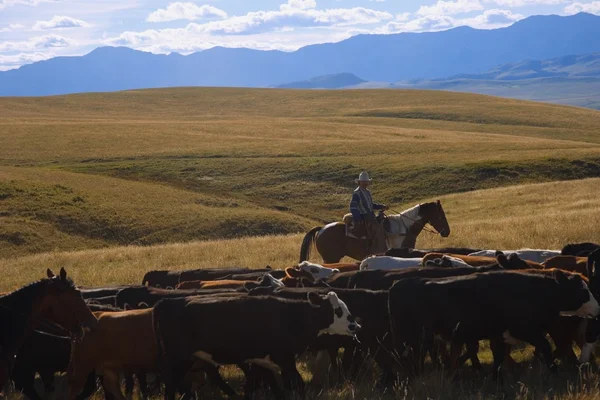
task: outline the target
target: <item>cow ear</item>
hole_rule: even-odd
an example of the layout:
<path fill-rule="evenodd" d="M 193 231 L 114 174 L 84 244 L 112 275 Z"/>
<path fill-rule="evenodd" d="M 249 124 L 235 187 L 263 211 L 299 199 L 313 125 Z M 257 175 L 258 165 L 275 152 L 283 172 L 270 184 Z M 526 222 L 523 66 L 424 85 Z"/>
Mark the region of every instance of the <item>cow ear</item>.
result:
<path fill-rule="evenodd" d="M 272 267 L 270 265 L 268 265 L 264 267 L 266 268 L 264 269 L 272 270 Z"/>
<path fill-rule="evenodd" d="M 586 270 L 588 278 L 592 278 L 594 276 L 595 272 L 595 262 L 593 258 L 593 257 L 588 256 L 587 262 L 586 265 Z"/>
<path fill-rule="evenodd" d="M 60 275 L 60 279 L 63 281 L 66 281 L 67 277 L 67 274 L 64 268 L 62 266 L 59 274 Z"/>
<path fill-rule="evenodd" d="M 52 271 L 52 270 L 48 268 L 46 272 L 47 272 L 47 277 L 51 279 L 55 277 L 55 275 Z"/>
<path fill-rule="evenodd" d="M 307 294 L 307 298 L 310 305 L 316 308 L 320 307 L 323 301 L 323 299 L 317 293 L 313 292 L 308 292 Z"/>
<path fill-rule="evenodd" d="M 289 267 L 285 269 L 285 271 L 286 275 L 292 278 L 299 278 L 303 276 L 303 275 L 300 271 L 293 268 Z"/>
<path fill-rule="evenodd" d="M 499 265 L 503 268 L 508 269 L 512 269 L 508 259 L 507 258 L 504 254 L 504 253 L 499 252 L 501 253 L 496 255 L 496 259 Z"/>

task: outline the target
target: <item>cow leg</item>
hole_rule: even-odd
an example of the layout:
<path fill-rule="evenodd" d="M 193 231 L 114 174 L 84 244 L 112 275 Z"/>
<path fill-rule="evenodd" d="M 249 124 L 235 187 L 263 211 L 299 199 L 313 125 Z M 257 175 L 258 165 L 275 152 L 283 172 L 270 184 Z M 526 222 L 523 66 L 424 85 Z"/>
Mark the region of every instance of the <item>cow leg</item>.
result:
<path fill-rule="evenodd" d="M 67 400 L 73 400 L 77 398 L 86 386 L 87 379 L 90 374 L 90 372 L 93 373 L 93 368 L 86 369 L 82 368 L 75 369 L 71 363 L 67 375 L 68 387 L 68 391 Z"/>
<path fill-rule="evenodd" d="M 237 393 L 231 387 L 221 376 L 217 367 L 210 365 L 203 368 L 209 380 L 212 384 L 217 386 L 221 391 L 230 397 L 237 397 Z"/>
<path fill-rule="evenodd" d="M 245 363 L 238 366 L 242 369 L 246 378 L 246 382 L 244 386 L 244 399 L 249 400 L 255 398 L 256 392 L 261 389 L 264 391 L 270 390 L 277 399 L 283 398 L 283 393 L 274 371 L 268 369 L 255 364 L 253 365 Z"/>
<path fill-rule="evenodd" d="M 506 355 L 507 347 L 502 337 L 498 339 L 490 339 L 490 346 L 493 356 L 493 364 L 492 368 L 493 370 L 492 375 L 493 379 L 498 381 L 503 385 L 503 377 L 502 368 L 504 360 Z"/>
<path fill-rule="evenodd" d="M 541 336 L 532 340 L 528 341 L 531 344 L 537 348 L 535 349 L 539 351 L 542 357 L 543 361 L 551 371 L 556 372 L 556 366 L 552 354 L 552 349 L 550 344 L 547 340 L 543 334 Z"/>
<path fill-rule="evenodd" d="M 297 391 L 300 395 L 301 399 L 305 397 L 305 386 L 301 376 L 297 370 L 295 358 L 293 354 L 283 355 L 275 357 L 272 357 L 274 363 L 278 365 L 281 369 L 281 374 L 285 391 Z"/>
<path fill-rule="evenodd" d="M 83 390 L 80 394 L 76 396 L 76 400 L 84 400 L 92 396 L 95 392 L 97 388 L 97 377 L 94 371 L 88 375 Z"/>
<path fill-rule="evenodd" d="M 126 400 L 121 391 L 119 375 L 118 371 L 110 370 L 104 370 L 104 373 L 102 385 L 104 389 L 105 393 L 109 393 L 117 400 Z"/>
<path fill-rule="evenodd" d="M 125 396 L 128 400 L 132 399 L 135 382 L 133 374 L 127 373 L 125 375 L 124 373 L 125 387 Z"/>

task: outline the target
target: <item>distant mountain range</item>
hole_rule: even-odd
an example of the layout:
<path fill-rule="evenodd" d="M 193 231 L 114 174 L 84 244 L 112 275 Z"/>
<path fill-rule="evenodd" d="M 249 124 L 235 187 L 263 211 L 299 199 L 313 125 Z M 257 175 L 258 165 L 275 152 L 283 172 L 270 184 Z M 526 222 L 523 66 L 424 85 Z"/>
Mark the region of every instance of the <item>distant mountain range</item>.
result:
<path fill-rule="evenodd" d="M 279 88 L 314 89 L 337 89 L 355 86 L 367 82 L 364 80 L 351 73 L 341 73 L 337 74 L 333 74 L 316 77 L 306 80 L 275 86 Z"/>
<path fill-rule="evenodd" d="M 477 76 L 503 64 L 520 62 L 526 59 L 542 60 L 576 54 L 600 53 L 600 16 L 581 13 L 573 16 L 532 16 L 503 29 L 484 30 L 462 27 L 440 32 L 426 33 L 405 33 L 386 35 L 359 35 L 340 42 L 306 46 L 294 52 L 265 51 L 218 47 L 185 56 L 179 54 L 157 55 L 125 48 L 103 47 L 81 57 L 59 57 L 24 66 L 16 70 L 0 72 L 0 96 L 42 95 L 177 86 L 223 86 L 272 87 L 345 72 L 371 82 L 395 82 L 419 79 L 429 80 L 451 76 Z"/>
<path fill-rule="evenodd" d="M 556 58 L 545 60 L 534 60 L 528 59 L 523 61 L 501 65 L 487 72 L 479 74 L 461 74 L 448 79 L 473 79 L 516 80 L 538 78 L 562 77 L 563 78 L 570 77 L 574 78 L 579 77 L 600 77 L 600 53 L 592 53 L 594 54 L 572 55 L 568 55 Z"/>

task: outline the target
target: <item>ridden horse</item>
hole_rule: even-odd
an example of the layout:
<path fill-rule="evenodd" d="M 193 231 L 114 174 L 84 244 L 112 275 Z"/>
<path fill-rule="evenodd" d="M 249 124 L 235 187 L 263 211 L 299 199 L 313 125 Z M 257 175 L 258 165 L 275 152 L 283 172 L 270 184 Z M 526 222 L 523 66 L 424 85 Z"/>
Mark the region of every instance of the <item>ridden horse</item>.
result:
<path fill-rule="evenodd" d="M 390 231 L 386 233 L 386 242 L 388 249 L 404 247 L 415 248 L 416 239 L 427 223 L 431 224 L 442 237 L 447 237 L 450 233 L 450 228 L 440 201 L 435 202 L 422 203 L 398 214 L 386 216 L 390 226 Z M 335 222 L 322 227 L 315 227 L 306 234 L 303 240 L 300 253 L 300 262 L 309 260 L 312 245 L 314 244 L 325 263 L 338 263 L 345 255 L 358 260 L 362 260 L 368 256 L 366 239 L 359 239 L 346 236 L 346 228 L 344 222 Z"/>
<path fill-rule="evenodd" d="M 51 269 L 46 270 L 48 278 L 30 284 L 13 292 L 0 297 L 0 358 L 0 388 L 4 385 L 9 378 L 15 355 L 24 342 L 29 338 L 35 327 L 41 324 L 49 325 L 48 321 L 55 323 L 70 332 L 72 340 L 77 340 L 85 334 L 84 329 L 93 330 L 98 324 L 97 320 L 87 306 L 79 292 L 62 267 L 59 276 L 55 276 Z"/>

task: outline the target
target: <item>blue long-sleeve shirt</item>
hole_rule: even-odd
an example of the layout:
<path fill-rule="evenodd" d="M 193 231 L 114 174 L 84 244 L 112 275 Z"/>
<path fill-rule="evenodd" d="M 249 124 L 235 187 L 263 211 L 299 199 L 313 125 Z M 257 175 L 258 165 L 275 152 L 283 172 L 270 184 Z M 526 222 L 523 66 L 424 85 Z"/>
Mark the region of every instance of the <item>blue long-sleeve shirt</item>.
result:
<path fill-rule="evenodd" d="M 363 218 L 363 216 L 373 212 L 373 210 L 379 210 L 384 208 L 383 204 L 374 203 L 370 191 L 367 189 L 362 189 L 359 187 L 354 190 L 350 204 L 350 211 L 352 214 L 355 221 L 361 221 Z"/>

